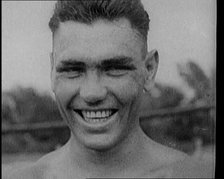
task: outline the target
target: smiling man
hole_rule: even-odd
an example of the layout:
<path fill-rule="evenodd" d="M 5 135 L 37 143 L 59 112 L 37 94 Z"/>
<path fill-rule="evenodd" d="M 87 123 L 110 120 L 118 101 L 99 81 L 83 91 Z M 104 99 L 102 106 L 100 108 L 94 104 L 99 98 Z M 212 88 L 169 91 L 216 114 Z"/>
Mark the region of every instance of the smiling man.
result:
<path fill-rule="evenodd" d="M 159 144 L 153 141 L 144 134 L 139 124 L 139 114 L 143 93 L 148 91 L 152 88 L 158 64 L 158 55 L 157 50 L 147 51 L 147 37 L 149 26 L 149 17 L 139 0 L 74 0 L 72 1 L 57 1 L 54 13 L 49 23 L 50 28 L 53 34 L 53 50 L 51 54 L 51 73 L 52 87 L 61 114 L 71 131 L 71 136 L 68 142 L 60 149 L 45 156 L 33 164 L 13 172 L 11 178 L 57 178 L 61 179 L 102 178 L 130 178 L 143 177 L 150 178 L 196 176 L 190 171 L 197 166 L 185 154 Z"/>

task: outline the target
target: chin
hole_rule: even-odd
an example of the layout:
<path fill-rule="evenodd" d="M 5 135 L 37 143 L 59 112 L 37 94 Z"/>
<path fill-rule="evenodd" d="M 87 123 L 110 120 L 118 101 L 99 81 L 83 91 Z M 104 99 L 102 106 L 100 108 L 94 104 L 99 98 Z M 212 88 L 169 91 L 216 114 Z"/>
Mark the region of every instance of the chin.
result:
<path fill-rule="evenodd" d="M 105 152 L 110 150 L 116 147 L 121 141 L 121 136 L 117 135 L 99 134 L 93 134 L 95 135 L 87 136 L 83 137 L 80 141 L 85 147 L 86 148 L 97 151 L 101 152 Z"/>

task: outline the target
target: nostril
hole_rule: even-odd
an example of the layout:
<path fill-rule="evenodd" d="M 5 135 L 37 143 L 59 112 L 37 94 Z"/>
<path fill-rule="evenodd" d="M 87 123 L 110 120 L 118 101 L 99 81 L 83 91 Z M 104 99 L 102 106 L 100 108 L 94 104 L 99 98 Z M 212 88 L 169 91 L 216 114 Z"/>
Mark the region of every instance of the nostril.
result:
<path fill-rule="evenodd" d="M 83 100 L 90 106 L 94 106 L 99 105 L 104 101 L 102 100 L 96 99 L 86 100 L 87 99 Z"/>

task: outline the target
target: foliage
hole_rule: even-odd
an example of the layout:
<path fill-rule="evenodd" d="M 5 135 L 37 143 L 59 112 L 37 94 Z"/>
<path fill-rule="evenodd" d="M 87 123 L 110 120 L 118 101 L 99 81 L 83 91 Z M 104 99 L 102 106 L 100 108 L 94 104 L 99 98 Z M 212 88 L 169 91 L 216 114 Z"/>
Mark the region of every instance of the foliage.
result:
<path fill-rule="evenodd" d="M 171 125 L 168 129 L 167 135 L 172 135 L 178 140 L 194 140 L 195 136 L 203 139 L 203 144 L 211 143 L 215 142 L 214 141 L 215 114 L 213 109 L 212 111 L 196 112 L 192 114 L 187 114 L 180 117 L 176 116 L 179 120 L 173 120 Z M 201 106 L 202 105 L 215 106 L 215 72 L 214 68 L 210 77 L 206 76 L 206 75 L 199 65 L 192 61 L 190 61 L 184 66 L 178 65 L 179 73 L 183 79 L 189 86 L 189 87 L 193 89 L 195 93 L 194 97 L 190 100 L 189 105 Z M 173 131 L 177 134 L 175 136 Z"/>
<path fill-rule="evenodd" d="M 215 103 L 215 72 L 214 68 L 211 77 L 206 76 L 206 75 L 199 65 L 192 61 L 189 61 L 185 66 L 183 65 L 178 65 L 179 74 L 188 85 L 189 87 L 193 89 L 195 93 L 194 97 L 191 101 L 192 104 L 202 103 L 203 104 L 211 105 Z"/>
<path fill-rule="evenodd" d="M 149 124 L 144 124 L 142 127 L 145 132 L 152 138 L 157 141 L 164 144 L 169 145 L 173 143 L 172 141 L 180 142 L 184 142 L 193 141 L 197 138 L 201 138 L 204 145 L 214 143 L 215 112 L 215 110 L 208 111 L 204 110 L 191 113 L 187 113 L 170 117 L 170 116 L 153 119 L 149 119 Z M 190 61 L 185 65 L 178 65 L 179 74 L 190 88 L 194 89 L 195 95 L 186 105 L 196 106 L 207 105 L 215 105 L 215 70 L 213 70 L 211 76 L 207 77 L 203 70 L 195 63 Z M 160 84 L 156 84 L 155 88 L 157 89 L 158 94 L 154 96 L 152 95 L 145 96 L 142 114 L 145 116 L 150 113 L 152 109 L 157 109 L 166 108 L 177 107 L 181 105 L 184 98 L 184 94 L 176 88 Z"/>
<path fill-rule="evenodd" d="M 184 94 L 177 88 L 170 86 L 158 83 L 156 83 L 154 89 L 148 93 L 145 93 L 144 96 L 142 103 L 141 112 L 141 114 L 145 116 L 149 114 L 150 114 L 151 110 L 155 110 L 159 109 L 176 107 L 179 106 L 184 98 Z"/>
<path fill-rule="evenodd" d="M 3 105 L 3 109 L 7 109 L 5 108 L 11 109 L 11 112 L 15 117 L 9 120 L 14 124 L 17 123 L 29 123 L 47 121 L 56 121 L 61 120 L 60 115 L 55 102 L 49 95 L 44 94 L 40 94 L 32 88 L 24 88 L 18 87 L 20 88 L 14 89 L 4 94 L 5 95 L 9 96 L 15 103 L 15 107 L 12 108 L 10 105 Z"/>
<path fill-rule="evenodd" d="M 3 93 L 3 97 L 2 112 L 3 112 L 2 119 L 2 125 L 5 127 L 16 124 L 26 124 L 27 126 L 31 123 L 43 122 L 50 121 L 57 121 L 61 120 L 60 114 L 56 104 L 52 97 L 46 94 L 40 94 L 32 88 L 22 88 L 20 87 Z M 3 146 L 2 150 L 8 152 L 33 151 L 45 151 L 45 152 L 53 150 L 55 146 L 60 143 L 64 143 L 68 138 L 70 134 L 68 130 L 45 130 L 43 131 L 34 131 L 30 133 L 26 133 L 18 136 L 11 134 L 4 136 L 2 142 Z"/>

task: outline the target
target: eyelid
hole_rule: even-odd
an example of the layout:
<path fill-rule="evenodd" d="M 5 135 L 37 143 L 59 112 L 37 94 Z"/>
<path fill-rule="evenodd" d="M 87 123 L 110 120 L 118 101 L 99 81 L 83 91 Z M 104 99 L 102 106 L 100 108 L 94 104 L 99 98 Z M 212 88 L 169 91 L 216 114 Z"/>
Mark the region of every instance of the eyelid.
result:
<path fill-rule="evenodd" d="M 83 72 L 85 71 L 62 71 L 58 73 L 60 74 L 59 75 L 66 78 L 71 79 L 78 78 L 83 75 Z"/>
<path fill-rule="evenodd" d="M 108 67 L 104 68 L 104 70 L 108 76 L 116 77 L 120 77 L 125 75 L 129 72 L 127 71 L 131 71 L 135 69 L 135 68 L 128 66 L 113 66 L 108 68 L 106 68 Z"/>
<path fill-rule="evenodd" d="M 109 76 L 116 77 L 120 77 L 125 75 L 129 72 L 127 71 L 123 71 L 119 73 L 118 71 L 114 72 L 109 71 L 105 73 Z"/>
<path fill-rule="evenodd" d="M 101 68 L 105 71 L 114 70 L 135 70 L 136 69 L 133 65 L 127 66 L 118 65 L 116 66 L 106 66 Z"/>

